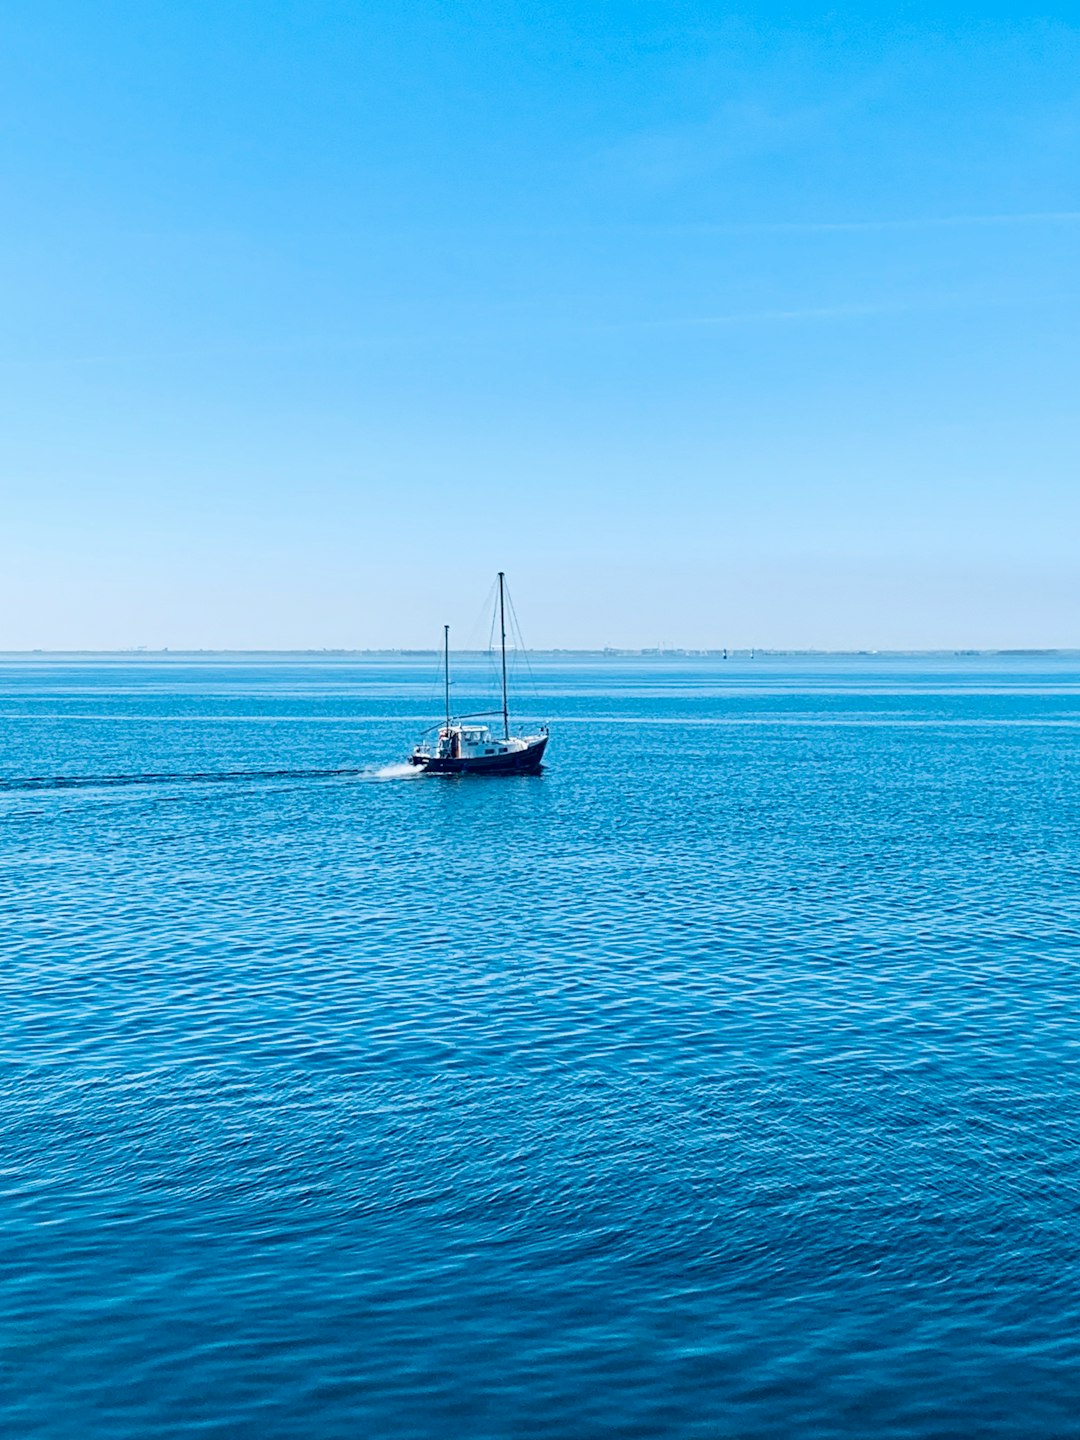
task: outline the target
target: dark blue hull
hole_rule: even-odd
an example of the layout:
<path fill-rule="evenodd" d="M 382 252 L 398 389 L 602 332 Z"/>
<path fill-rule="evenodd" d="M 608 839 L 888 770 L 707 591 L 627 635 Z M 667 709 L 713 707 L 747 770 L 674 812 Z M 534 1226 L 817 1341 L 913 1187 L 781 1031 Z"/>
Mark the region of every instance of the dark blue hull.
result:
<path fill-rule="evenodd" d="M 542 767 L 542 759 L 548 738 L 546 734 L 523 750 L 499 755 L 464 758 L 412 756 L 411 763 L 422 767 L 426 773 L 457 774 L 514 774 L 537 773 Z"/>

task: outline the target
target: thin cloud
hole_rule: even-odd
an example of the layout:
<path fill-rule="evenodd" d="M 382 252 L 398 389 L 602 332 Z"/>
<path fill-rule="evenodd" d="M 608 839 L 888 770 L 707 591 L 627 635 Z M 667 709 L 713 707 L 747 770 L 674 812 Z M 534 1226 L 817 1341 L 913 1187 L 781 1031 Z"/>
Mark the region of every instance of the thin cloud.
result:
<path fill-rule="evenodd" d="M 913 308 L 910 303 L 896 302 L 871 302 L 785 309 L 770 309 L 686 318 L 668 323 L 690 326 L 735 326 L 745 324 L 765 324 L 865 318 L 905 312 Z"/>
<path fill-rule="evenodd" d="M 602 168 L 612 174 L 652 188 L 663 188 L 700 177 L 732 163 L 777 153 L 806 143 L 822 126 L 837 106 L 827 105 L 788 108 L 772 107 L 753 101 L 731 101 L 703 122 L 640 134 L 607 148 L 599 158 Z"/>
<path fill-rule="evenodd" d="M 866 232 L 1022 225 L 1068 225 L 1080 223 L 1080 210 L 1013 213 L 841 220 L 759 221 L 707 222 L 657 228 L 689 234 L 720 234 Z"/>
<path fill-rule="evenodd" d="M 999 307 L 1028 304 L 1039 298 L 1023 294 L 981 293 L 923 294 L 904 299 L 844 303 L 829 305 L 735 311 L 708 315 L 675 317 L 638 323 L 634 328 L 656 328 L 729 327 L 841 321 L 896 316 L 918 312 L 958 310 L 974 307 Z M 1055 297 L 1057 303 L 1076 298 L 1072 295 L 1059 295 Z"/>

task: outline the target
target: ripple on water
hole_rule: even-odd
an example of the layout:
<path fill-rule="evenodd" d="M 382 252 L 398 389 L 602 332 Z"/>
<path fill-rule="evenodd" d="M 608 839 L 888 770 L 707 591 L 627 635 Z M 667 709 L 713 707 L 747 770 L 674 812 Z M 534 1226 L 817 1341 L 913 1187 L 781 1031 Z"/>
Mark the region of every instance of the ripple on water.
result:
<path fill-rule="evenodd" d="M 3 1161 L 5 1403 L 13 1432 L 44 1436 L 337 1435 L 1072 1435 L 1080 1324 L 1075 979 L 1080 926 L 1075 675 L 1002 675 L 976 686 L 914 669 L 882 683 L 781 672 L 751 691 L 712 679 L 552 668 L 545 712 L 557 725 L 548 772 L 495 786 L 424 778 L 398 764 L 413 730 L 389 714 L 386 673 L 306 670 L 302 688 L 284 661 L 248 684 L 226 668 L 147 686 L 56 668 L 14 696 L 5 726 L 0 893 Z M 50 774 L 93 783 L 19 785 Z"/>

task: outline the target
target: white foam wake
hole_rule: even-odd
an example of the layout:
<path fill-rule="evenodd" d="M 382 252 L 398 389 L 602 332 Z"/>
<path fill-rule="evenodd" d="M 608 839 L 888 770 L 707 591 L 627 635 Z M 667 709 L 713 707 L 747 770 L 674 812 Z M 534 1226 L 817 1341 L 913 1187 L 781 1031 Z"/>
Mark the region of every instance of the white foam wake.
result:
<path fill-rule="evenodd" d="M 363 779 L 378 781 L 408 780 L 419 778 L 423 773 L 422 767 L 413 765 L 407 762 L 395 762 L 365 771 Z"/>

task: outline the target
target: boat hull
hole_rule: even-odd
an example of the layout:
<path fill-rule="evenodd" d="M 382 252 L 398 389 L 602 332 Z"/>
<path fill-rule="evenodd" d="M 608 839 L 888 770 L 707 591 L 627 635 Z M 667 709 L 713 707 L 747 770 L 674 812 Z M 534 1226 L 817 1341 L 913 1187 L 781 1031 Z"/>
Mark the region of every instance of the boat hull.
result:
<path fill-rule="evenodd" d="M 419 766 L 427 773 L 454 774 L 514 774 L 537 773 L 542 767 L 542 760 L 548 738 L 546 734 L 522 750 L 490 756 L 458 757 L 437 757 L 411 756 L 411 763 Z"/>

